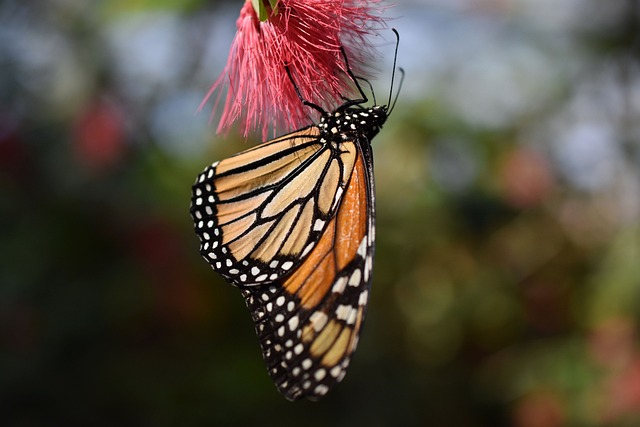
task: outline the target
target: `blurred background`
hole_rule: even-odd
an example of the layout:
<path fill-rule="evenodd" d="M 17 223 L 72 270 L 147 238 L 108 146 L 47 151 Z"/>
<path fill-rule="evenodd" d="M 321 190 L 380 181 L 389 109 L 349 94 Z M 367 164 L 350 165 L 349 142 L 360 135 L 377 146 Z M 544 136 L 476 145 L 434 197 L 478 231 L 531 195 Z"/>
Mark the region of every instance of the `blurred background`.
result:
<path fill-rule="evenodd" d="M 200 114 L 196 109 L 226 61 L 241 3 L 194 0 L 64 0 L 30 1 L 6 0 L 0 3 L 0 424 L 4 426 L 208 426 L 225 425 L 515 427 L 640 426 L 640 2 L 636 0 L 399 0 L 387 13 L 402 36 L 398 61 L 407 74 L 396 110 L 374 142 L 378 195 L 377 253 L 372 296 L 358 351 L 344 382 L 320 403 L 284 401 L 266 374 L 251 320 L 240 295 L 201 260 L 188 211 L 191 183 L 207 164 L 249 146 L 252 142 L 216 136 L 209 118 L 211 104 Z M 382 55 L 375 87 L 380 95 L 388 91 L 394 39 L 390 32 L 374 40 Z"/>

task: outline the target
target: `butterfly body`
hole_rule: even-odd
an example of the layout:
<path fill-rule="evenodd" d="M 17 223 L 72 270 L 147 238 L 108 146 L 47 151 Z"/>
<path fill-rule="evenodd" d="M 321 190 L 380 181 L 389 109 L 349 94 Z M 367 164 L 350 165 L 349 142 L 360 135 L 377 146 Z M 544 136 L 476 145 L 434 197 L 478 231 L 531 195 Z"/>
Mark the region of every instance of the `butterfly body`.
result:
<path fill-rule="evenodd" d="M 317 125 L 307 127 L 267 142 L 209 166 L 200 174 L 193 187 L 191 212 L 201 244 L 200 251 L 205 260 L 230 283 L 239 287 L 253 318 L 268 371 L 280 391 L 290 400 L 306 397 L 313 400 L 321 397 L 343 378 L 357 343 L 369 296 L 375 240 L 375 201 L 371 139 L 377 134 L 387 118 L 387 106 L 360 107 L 346 104 L 329 114 L 324 114 Z"/>

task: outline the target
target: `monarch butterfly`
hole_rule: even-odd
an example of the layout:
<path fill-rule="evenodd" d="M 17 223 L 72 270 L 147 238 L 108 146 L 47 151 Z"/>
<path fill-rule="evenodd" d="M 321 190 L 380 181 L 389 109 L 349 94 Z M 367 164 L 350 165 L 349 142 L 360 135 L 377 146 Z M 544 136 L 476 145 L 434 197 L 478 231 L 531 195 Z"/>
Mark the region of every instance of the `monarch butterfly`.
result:
<path fill-rule="evenodd" d="M 200 253 L 209 264 L 229 282 L 240 289 L 253 318 L 267 368 L 279 391 L 288 399 L 319 399 L 344 378 L 351 357 L 356 348 L 369 297 L 375 241 L 375 198 L 371 139 L 379 132 L 389 113 L 388 105 L 364 108 L 367 98 L 350 68 L 343 50 L 347 72 L 361 95 L 360 99 L 348 100 L 331 113 L 304 99 L 295 85 L 301 103 L 322 113 L 319 123 L 269 141 L 209 166 L 199 175 L 192 189 L 191 214 L 201 243 Z"/>

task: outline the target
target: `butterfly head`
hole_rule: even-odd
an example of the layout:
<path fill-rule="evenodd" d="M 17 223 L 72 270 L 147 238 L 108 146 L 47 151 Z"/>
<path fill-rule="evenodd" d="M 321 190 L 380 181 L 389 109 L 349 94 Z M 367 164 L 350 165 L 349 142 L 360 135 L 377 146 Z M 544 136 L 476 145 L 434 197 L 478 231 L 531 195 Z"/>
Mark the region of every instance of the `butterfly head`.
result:
<path fill-rule="evenodd" d="M 385 122 L 388 116 L 388 107 L 376 105 L 368 108 L 360 108 L 352 107 L 344 109 L 339 109 L 321 118 L 319 125 L 321 132 L 330 138 L 340 138 L 343 140 L 350 140 L 355 138 L 366 137 L 369 141 L 378 134 Z"/>

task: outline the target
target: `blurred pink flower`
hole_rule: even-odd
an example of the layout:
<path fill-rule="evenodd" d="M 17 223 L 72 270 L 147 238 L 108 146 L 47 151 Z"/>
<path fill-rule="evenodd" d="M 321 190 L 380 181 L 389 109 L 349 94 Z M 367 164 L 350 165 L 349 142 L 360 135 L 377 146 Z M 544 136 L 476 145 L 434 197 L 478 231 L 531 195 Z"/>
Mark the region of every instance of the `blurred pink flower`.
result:
<path fill-rule="evenodd" d="M 345 72 L 346 68 L 340 49 L 345 48 L 352 69 L 357 76 L 368 76 L 364 65 L 373 56 L 374 50 L 367 37 L 385 26 L 382 18 L 376 15 L 383 10 L 379 0 L 279 0 L 273 11 L 268 0 L 260 0 L 266 11 L 266 20 L 261 22 L 250 0 L 246 0 L 237 22 L 237 33 L 233 42 L 226 67 L 211 88 L 200 107 L 201 109 L 215 91 L 219 91 L 213 108 L 215 112 L 222 97 L 222 87 L 228 87 L 222 114 L 217 131 L 226 132 L 237 120 L 245 137 L 253 130 L 261 130 L 264 139 L 271 128 L 274 133 L 281 131 L 293 130 L 308 124 L 315 113 L 302 105 L 285 71 L 285 65 L 289 66 L 293 78 L 303 97 L 307 100 L 329 110 L 344 102 L 342 96 L 354 96 L 353 85 Z"/>
<path fill-rule="evenodd" d="M 513 425 L 517 427 L 559 427 L 566 426 L 567 412 L 566 404 L 561 397 L 548 390 L 540 390 L 522 398 L 515 406 L 513 414 Z"/>
<path fill-rule="evenodd" d="M 97 100 L 87 106 L 80 114 L 73 126 L 74 150 L 79 162 L 94 172 L 102 172 L 115 166 L 123 157 L 126 147 L 126 133 L 123 113 L 116 104 L 103 100 Z"/>

